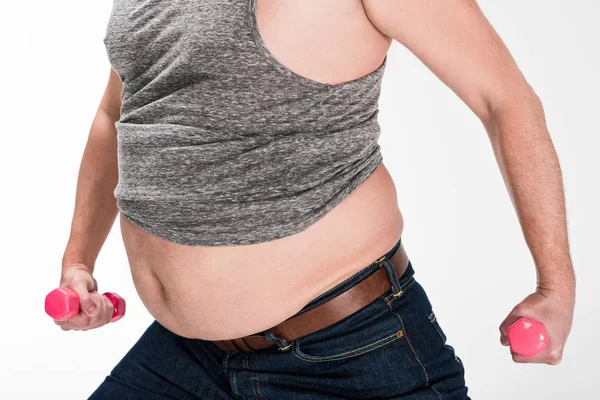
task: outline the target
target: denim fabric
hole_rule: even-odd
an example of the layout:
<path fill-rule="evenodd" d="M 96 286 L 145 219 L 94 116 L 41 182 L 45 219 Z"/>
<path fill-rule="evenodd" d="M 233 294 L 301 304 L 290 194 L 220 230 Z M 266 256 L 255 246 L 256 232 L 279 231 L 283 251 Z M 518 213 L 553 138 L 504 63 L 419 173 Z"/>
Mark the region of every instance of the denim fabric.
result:
<path fill-rule="evenodd" d="M 356 312 L 332 325 L 289 342 L 277 337 L 269 330 L 262 332 L 274 342 L 272 347 L 251 352 L 229 352 L 221 350 L 209 341 L 185 338 L 174 334 L 156 321 L 151 324 L 138 341 L 114 368 L 88 400 L 110 399 L 115 400 L 202 399 L 321 400 L 344 399 L 443 399 L 470 400 L 465 383 L 463 363 L 449 344 L 422 286 L 415 280 L 412 262 L 402 276 L 398 277 L 389 259 L 398 246 L 398 242 L 381 263 L 373 263 L 346 280 L 311 301 L 298 314 L 338 295 L 380 268 L 385 268 L 394 286 L 373 302 Z"/>

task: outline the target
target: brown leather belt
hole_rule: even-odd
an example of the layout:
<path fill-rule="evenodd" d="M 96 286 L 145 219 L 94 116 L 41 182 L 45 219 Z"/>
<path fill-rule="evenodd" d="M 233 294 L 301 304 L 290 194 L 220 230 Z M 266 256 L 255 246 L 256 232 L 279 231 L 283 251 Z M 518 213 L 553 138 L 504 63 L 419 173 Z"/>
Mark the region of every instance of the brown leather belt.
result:
<path fill-rule="evenodd" d="M 278 337 L 290 341 L 309 334 L 333 324 L 354 313 L 371 303 L 392 287 L 385 268 L 381 267 L 366 278 L 334 298 L 301 314 L 288 319 L 271 328 L 272 332 Z M 264 332 L 245 336 L 240 338 L 210 341 L 222 350 L 230 352 L 249 352 L 270 347 L 276 343 L 266 338 Z M 394 265 L 398 279 L 404 273 L 408 264 L 408 257 L 404 248 L 402 242 L 389 261 Z M 379 263 L 383 262 L 383 256 L 374 262 Z"/>

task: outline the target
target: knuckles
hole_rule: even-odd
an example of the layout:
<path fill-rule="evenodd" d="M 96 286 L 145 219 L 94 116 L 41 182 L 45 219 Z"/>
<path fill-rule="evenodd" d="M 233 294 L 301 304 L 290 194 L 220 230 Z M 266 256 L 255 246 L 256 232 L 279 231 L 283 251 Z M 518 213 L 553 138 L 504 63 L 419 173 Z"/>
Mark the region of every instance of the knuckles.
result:
<path fill-rule="evenodd" d="M 80 313 L 75 316 L 71 319 L 67 321 L 63 321 L 53 320 L 54 324 L 60 327 L 62 331 L 85 331 L 100 327 L 111 322 L 113 312 L 112 303 L 105 304 L 103 303 L 98 306 L 95 309 L 90 315 L 80 310 Z"/>
<path fill-rule="evenodd" d="M 529 315 L 531 310 L 530 306 L 529 306 L 525 304 L 519 304 L 514 308 L 513 313 L 520 316 Z"/>
<path fill-rule="evenodd" d="M 555 349 L 550 352 L 548 356 L 549 358 L 548 364 L 553 365 L 558 365 L 562 360 L 562 351 L 558 350 L 560 349 Z"/>

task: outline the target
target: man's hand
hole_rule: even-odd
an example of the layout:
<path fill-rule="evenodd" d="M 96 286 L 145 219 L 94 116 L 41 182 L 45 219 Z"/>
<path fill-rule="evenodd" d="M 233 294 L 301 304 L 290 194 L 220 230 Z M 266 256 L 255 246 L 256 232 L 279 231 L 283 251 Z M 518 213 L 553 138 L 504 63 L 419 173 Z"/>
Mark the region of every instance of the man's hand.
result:
<path fill-rule="evenodd" d="M 575 291 L 574 286 L 571 288 L 554 289 L 538 287 L 535 293 L 528 296 L 512 310 L 499 327 L 501 335 L 500 341 L 502 345 L 509 346 L 507 331 L 510 326 L 521 317 L 527 317 L 544 323 L 547 329 L 549 346 L 534 357 L 528 357 L 511 352 L 513 361 L 519 363 L 544 363 L 555 366 L 561 362 L 566 341 L 571 329 L 573 319 L 575 300 Z"/>
<path fill-rule="evenodd" d="M 109 323 L 113 315 L 114 307 L 111 301 L 105 296 L 98 293 L 98 285 L 96 280 L 92 275 L 91 268 L 81 264 L 76 264 L 69 266 L 63 266 L 61 276 L 59 287 L 69 288 L 76 292 L 79 297 L 80 304 L 78 314 L 65 321 L 53 321 L 64 331 L 74 330 L 75 331 L 84 331 L 100 327 Z"/>

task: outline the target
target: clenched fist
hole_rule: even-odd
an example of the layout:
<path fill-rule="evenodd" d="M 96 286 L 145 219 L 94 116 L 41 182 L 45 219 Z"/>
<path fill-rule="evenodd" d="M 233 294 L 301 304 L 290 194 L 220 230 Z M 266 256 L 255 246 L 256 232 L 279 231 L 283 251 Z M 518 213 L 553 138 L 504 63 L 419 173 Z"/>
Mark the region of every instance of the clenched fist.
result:
<path fill-rule="evenodd" d="M 91 270 L 87 267 L 83 265 L 75 265 L 62 268 L 62 273 L 59 287 L 66 287 L 71 289 L 76 292 L 79 297 L 80 306 L 78 314 L 65 321 L 60 321 L 54 320 L 55 324 L 59 325 L 63 331 L 74 330 L 79 330 L 83 331 L 100 327 L 109 323 L 114 311 L 114 306 L 108 298 L 98 293 L 98 289 L 97 282 L 93 276 Z"/>
<path fill-rule="evenodd" d="M 519 363 L 544 363 L 555 366 L 561 362 L 563 355 L 563 350 L 572 325 L 575 301 L 575 289 L 566 286 L 559 289 L 539 288 L 533 293 L 528 296 L 512 310 L 500 326 L 500 340 L 502 345 L 509 346 L 507 331 L 510 326 L 521 317 L 525 317 L 542 322 L 546 325 L 549 342 L 549 346 L 534 357 L 528 357 L 511 352 L 513 361 Z"/>

